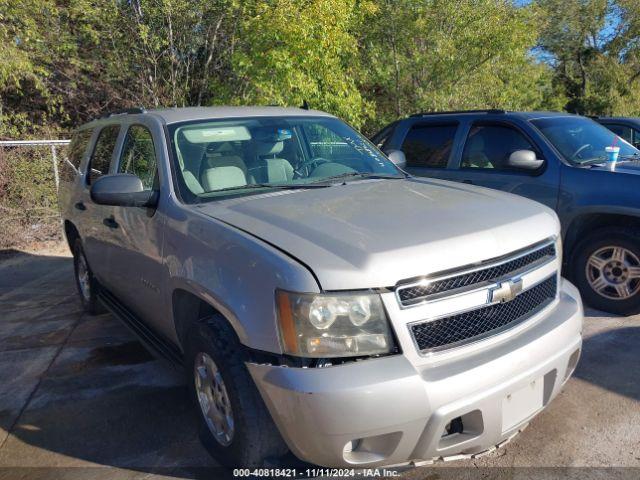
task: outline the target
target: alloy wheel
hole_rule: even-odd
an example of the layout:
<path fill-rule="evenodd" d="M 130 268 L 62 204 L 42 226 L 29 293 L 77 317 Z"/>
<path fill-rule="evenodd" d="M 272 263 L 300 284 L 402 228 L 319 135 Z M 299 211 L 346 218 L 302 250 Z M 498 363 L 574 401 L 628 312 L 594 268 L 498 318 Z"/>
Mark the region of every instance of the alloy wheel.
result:
<path fill-rule="evenodd" d="M 235 430 L 233 413 L 228 393 L 218 367 L 208 353 L 200 352 L 196 357 L 194 367 L 194 375 L 195 387 L 199 405 L 206 423 L 214 437 L 223 447 L 231 444 Z"/>
<path fill-rule="evenodd" d="M 640 259 L 632 251 L 620 246 L 607 246 L 597 250 L 590 255 L 586 265 L 586 276 L 591 288 L 600 295 L 611 300 L 626 300 L 632 297 L 640 291 Z"/>
<path fill-rule="evenodd" d="M 80 289 L 81 294 L 85 300 L 85 301 L 89 302 L 91 299 L 91 290 L 90 275 L 88 266 L 85 258 L 82 254 L 78 256 L 77 263 L 77 278 Z"/>

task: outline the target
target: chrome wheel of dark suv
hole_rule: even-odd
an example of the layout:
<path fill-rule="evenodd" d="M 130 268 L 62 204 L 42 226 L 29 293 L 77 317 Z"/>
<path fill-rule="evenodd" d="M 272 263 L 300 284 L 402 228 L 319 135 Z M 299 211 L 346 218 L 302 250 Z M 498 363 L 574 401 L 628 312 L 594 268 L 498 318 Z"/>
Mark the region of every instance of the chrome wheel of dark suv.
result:
<path fill-rule="evenodd" d="M 633 252 L 621 246 L 606 246 L 592 253 L 587 262 L 586 269 L 586 276 L 592 289 L 604 297 L 614 300 L 627 300 L 640 291 L 640 260 Z"/>
<path fill-rule="evenodd" d="M 640 233 L 631 228 L 613 227 L 607 227 L 595 231 L 584 238 L 578 245 L 572 258 L 572 277 L 579 288 L 586 304 L 603 311 L 624 315 L 640 313 Z"/>

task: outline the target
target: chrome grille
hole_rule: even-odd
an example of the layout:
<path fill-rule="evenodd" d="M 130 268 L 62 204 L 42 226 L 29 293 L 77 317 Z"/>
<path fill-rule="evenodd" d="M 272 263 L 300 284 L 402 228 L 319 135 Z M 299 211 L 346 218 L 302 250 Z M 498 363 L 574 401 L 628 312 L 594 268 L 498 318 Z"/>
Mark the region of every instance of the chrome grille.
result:
<path fill-rule="evenodd" d="M 501 262 L 497 260 L 489 261 L 486 268 L 479 267 L 470 272 L 450 275 L 445 278 L 435 278 L 429 282 L 429 278 L 424 281 L 397 287 L 397 297 L 402 306 L 409 306 L 423 302 L 444 293 L 449 294 L 454 290 L 478 287 L 487 282 L 494 282 L 518 272 L 540 265 L 555 257 L 555 245 L 551 243 L 519 256 L 506 259 Z"/>
<path fill-rule="evenodd" d="M 557 276 L 555 275 L 522 293 L 509 302 L 493 304 L 471 311 L 411 325 L 410 329 L 418 349 L 423 352 L 436 351 L 461 345 L 482 339 L 512 327 L 527 319 L 553 301 L 556 295 L 557 287 Z"/>

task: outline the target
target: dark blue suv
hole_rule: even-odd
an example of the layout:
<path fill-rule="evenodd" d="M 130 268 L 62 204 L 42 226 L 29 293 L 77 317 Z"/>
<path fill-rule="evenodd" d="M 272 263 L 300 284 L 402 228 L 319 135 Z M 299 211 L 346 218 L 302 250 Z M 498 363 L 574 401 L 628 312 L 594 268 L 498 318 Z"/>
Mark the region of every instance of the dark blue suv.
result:
<path fill-rule="evenodd" d="M 640 313 L 640 151 L 608 129 L 588 118 L 558 112 L 508 112 L 500 110 L 472 111 L 417 114 L 390 124 L 372 138 L 374 143 L 411 174 L 456 181 L 502 190 L 536 200 L 555 210 L 561 219 L 564 245 L 564 273 L 577 284 L 586 303 L 601 310 L 625 315 Z M 614 171 L 607 170 L 605 148 L 613 144 L 620 147 L 619 160 Z"/>

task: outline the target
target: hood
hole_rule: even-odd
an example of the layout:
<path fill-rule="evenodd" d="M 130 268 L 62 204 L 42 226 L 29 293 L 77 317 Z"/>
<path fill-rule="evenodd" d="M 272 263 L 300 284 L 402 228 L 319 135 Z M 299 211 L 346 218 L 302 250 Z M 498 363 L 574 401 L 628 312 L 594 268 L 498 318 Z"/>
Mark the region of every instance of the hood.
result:
<path fill-rule="evenodd" d="M 438 180 L 413 178 L 405 180 L 364 180 L 318 189 L 278 191 L 199 205 L 195 207 L 205 214 L 237 227 L 282 249 L 312 269 L 324 291 L 391 287 L 401 280 L 475 263 L 506 254 L 558 234 L 560 225 L 554 212 L 535 202 L 497 191 Z"/>

